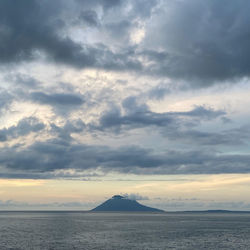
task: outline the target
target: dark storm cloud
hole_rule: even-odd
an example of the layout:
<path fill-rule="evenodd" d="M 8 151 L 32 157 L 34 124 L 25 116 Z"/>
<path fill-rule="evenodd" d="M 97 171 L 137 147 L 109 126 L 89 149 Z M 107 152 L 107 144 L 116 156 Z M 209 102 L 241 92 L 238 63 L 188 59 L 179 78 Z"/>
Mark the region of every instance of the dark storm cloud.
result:
<path fill-rule="evenodd" d="M 97 59 L 98 58 L 107 52 L 90 46 L 80 44 L 75 42 L 68 36 L 62 36 L 60 33 L 66 32 L 66 28 L 70 19 L 75 18 L 70 11 L 71 6 L 69 2 L 61 0 L 49 1 L 28 0 L 24 2 L 17 0 L 3 0 L 0 4 L 0 20 L 1 24 L 0 33 L 1 37 L 0 44 L 0 62 L 4 63 L 11 62 L 17 62 L 34 59 L 39 55 L 38 51 L 45 53 L 47 57 L 56 62 L 71 65 L 75 67 L 89 67 L 99 63 Z M 66 19 L 63 17 L 67 8 L 68 14 Z M 88 19 L 90 22 L 90 17 Z"/>
<path fill-rule="evenodd" d="M 175 121 L 171 117 L 166 114 L 160 114 L 149 111 L 139 112 L 141 111 L 134 112 L 130 114 L 128 114 L 122 115 L 121 110 L 118 109 L 120 108 L 113 108 L 103 115 L 100 119 L 100 128 L 103 129 L 115 128 L 119 129 L 122 126 L 128 126 L 132 128 L 140 127 L 144 127 L 153 125 L 158 126 L 167 126 L 174 122 Z"/>
<path fill-rule="evenodd" d="M 189 83 L 201 86 L 209 85 L 215 81 L 231 80 L 250 75 L 250 36 L 248 30 L 248 25 L 250 18 L 247 11 L 250 7 L 250 3 L 246 0 L 232 1 L 219 1 L 213 0 L 205 2 L 201 0 L 181 1 L 150 1 L 146 0 L 134 1 L 97 0 L 93 1 L 79 0 L 69 2 L 62 0 L 48 1 L 28 0 L 24 2 L 17 0 L 2 0 L 0 4 L 0 62 L 4 63 L 35 59 L 43 53 L 52 61 L 80 68 L 90 67 L 99 69 L 133 71 L 140 73 L 153 75 L 157 77 L 166 77 L 179 78 L 187 80 L 194 79 Z M 112 39 L 108 39 L 104 44 L 85 44 L 75 41 L 70 35 L 70 31 L 74 22 L 78 18 L 91 27 L 103 27 Z M 129 46 L 124 39 L 129 39 L 132 29 L 146 20 L 146 36 L 142 43 L 133 47 Z M 110 11 L 120 11 L 119 19 L 111 21 L 108 17 Z M 114 38 L 122 43 L 115 50 L 110 48 L 117 45 L 110 41 Z M 97 12 L 100 7 L 103 11 L 103 17 L 99 20 Z M 141 60 L 142 56 L 146 62 Z"/>
<path fill-rule="evenodd" d="M 116 132 L 119 132 L 121 128 L 125 126 L 129 129 L 145 127 L 154 125 L 157 126 L 169 126 L 175 122 L 175 120 L 171 118 L 171 117 L 165 114 L 160 114 L 152 112 L 148 110 L 142 110 L 144 111 L 136 110 L 131 110 L 131 113 L 128 113 L 122 114 L 122 110 L 118 107 L 113 107 L 101 116 L 99 121 L 99 125 L 95 126 L 93 126 L 94 129 L 98 129 L 103 130 L 110 129 Z"/>
<path fill-rule="evenodd" d="M 158 85 L 160 86 L 153 87 L 148 93 L 149 98 L 152 99 L 160 100 L 164 99 L 164 98 L 166 95 L 171 93 L 172 91 L 171 89 L 163 85 Z"/>
<path fill-rule="evenodd" d="M 1 62 L 7 62 L 18 61 L 32 58 L 34 50 L 39 49 L 44 49 L 44 50 L 63 57 L 63 54 L 70 50 L 73 44 L 66 40 L 60 40 L 56 34 L 54 30 L 60 27 L 59 20 L 53 19 L 53 17 L 57 16 L 60 8 L 56 8 L 57 3 L 59 5 L 59 1 L 55 4 L 48 5 L 46 0 L 43 5 L 39 5 L 39 1 L 28 0 L 24 2 L 16 0 L 4 0 L 0 2 L 1 40 L 0 46 L 1 56 Z M 64 48 L 66 52 L 63 52 Z"/>
<path fill-rule="evenodd" d="M 148 69 L 154 74 L 164 75 L 174 77 L 187 79 L 196 78 L 202 80 L 196 83 L 202 85 L 211 83 L 208 81 L 232 79 L 250 75 L 250 38 L 248 26 L 250 19 L 247 10 L 250 6 L 250 2 L 245 0 L 233 1 L 229 1 L 225 0 L 219 1 L 214 0 L 210 1 L 193 0 L 189 1 L 177 1 L 165 2 L 152 19 L 151 23 L 151 27 L 148 31 L 146 39 L 151 46 L 158 48 L 158 50 L 144 51 L 145 56 L 151 63 Z"/>
<path fill-rule="evenodd" d="M 83 122 L 82 120 L 78 119 L 79 120 L 71 121 L 67 121 L 62 127 L 58 126 L 57 125 L 52 123 L 51 126 L 51 133 L 56 135 L 63 140 L 68 140 L 68 141 L 72 140 L 72 134 L 78 134 L 84 131 L 84 130 L 86 126 Z"/>
<path fill-rule="evenodd" d="M 78 144 L 71 144 L 65 141 L 55 139 L 45 142 L 38 142 L 26 148 L 27 149 L 8 148 L 3 149 L 0 153 L 0 165 L 13 170 L 27 170 L 37 172 L 44 172 L 53 171 L 59 169 L 78 169 L 78 170 L 95 169 L 101 167 L 112 170 L 121 168 L 128 169 L 132 166 L 149 167 L 153 167 L 159 165 L 162 160 L 151 154 L 148 150 L 135 147 L 130 147 L 114 149 L 102 146 L 94 146 Z M 11 151 L 12 155 L 9 154 Z"/>
<path fill-rule="evenodd" d="M 222 146 L 230 147 L 238 145 L 246 145 L 246 144 L 249 139 L 249 135 L 244 131 L 245 130 L 236 132 L 237 131 L 233 129 L 228 131 L 216 132 L 217 131 L 211 132 L 207 132 L 191 129 L 185 129 L 185 130 L 176 128 L 178 129 L 167 130 L 161 131 L 162 135 L 163 135 L 169 139 L 174 141 L 178 141 L 181 143 L 186 145 L 188 142 L 190 145 L 211 146 L 215 147 L 224 145 Z"/>
<path fill-rule="evenodd" d="M 35 60 L 42 52 L 52 61 L 58 63 L 67 64 L 79 68 L 89 67 L 104 68 L 112 70 L 119 70 L 136 69 L 140 68 L 140 63 L 128 53 L 128 49 L 114 54 L 106 45 L 102 46 L 98 45 L 94 47 L 92 45 L 82 44 L 73 41 L 68 34 L 66 36 L 68 25 L 74 20 L 76 12 L 73 14 L 69 11 L 74 8 L 74 2 L 69 3 L 63 0 L 47 1 L 41 2 L 37 0 L 28 0 L 24 2 L 17 0 L 3 0 L 0 4 L 0 20 L 1 24 L 0 29 L 0 63 L 19 62 L 25 60 Z M 84 10 L 84 5 L 79 7 L 80 15 L 84 20 L 92 25 L 97 21 L 93 10 Z M 101 5 L 108 8 L 117 4 L 118 1 L 113 2 L 99 1 L 95 5 Z"/>
<path fill-rule="evenodd" d="M 75 94 L 57 93 L 53 94 L 48 94 L 41 92 L 32 92 L 31 95 L 31 99 L 35 102 L 37 102 L 41 104 L 53 105 L 57 106 L 56 105 L 68 106 L 66 105 L 73 106 L 78 106 L 83 104 L 84 102 L 83 98 L 79 95 Z"/>
<path fill-rule="evenodd" d="M 6 110 L 12 102 L 14 98 L 8 91 L 4 90 L 1 90 L 0 88 L 0 114 Z"/>
<path fill-rule="evenodd" d="M 75 0 L 80 6 L 84 6 L 88 8 L 92 8 L 98 6 L 104 7 L 102 8 L 105 10 L 107 10 L 121 6 L 123 2 L 128 2 L 125 0 L 126 1 L 118 0 L 91 0 L 93 1 L 85 0 Z"/>
<path fill-rule="evenodd" d="M 123 1 L 121 0 L 101 0 L 100 3 L 105 9 L 108 9 L 116 7 L 122 4 Z"/>
<path fill-rule="evenodd" d="M 143 18 L 150 18 L 152 13 L 152 12 L 157 5 L 160 1 L 158 0 L 139 0 L 135 1 L 131 1 L 132 5 L 133 5 L 133 9 L 132 10 L 135 16 L 137 17 L 139 16 Z"/>
<path fill-rule="evenodd" d="M 227 173 L 249 173 L 250 169 L 249 165 L 250 155 L 230 154 L 225 155 L 214 152 L 192 151 L 167 151 L 157 155 L 153 150 L 132 146 L 128 147 L 112 148 L 101 146 L 93 146 L 81 144 L 72 144 L 59 140 L 50 140 L 43 142 L 37 142 L 26 148 L 21 148 L 17 146 L 2 149 L 0 153 L 0 164 L 5 170 L 5 174 L 9 173 L 9 177 L 13 171 L 19 174 L 24 174 L 36 176 L 47 175 L 48 178 L 56 177 L 55 170 L 60 170 L 75 169 L 77 176 L 77 171 L 90 170 L 100 170 L 105 173 L 112 171 L 116 171 L 122 173 L 147 174 L 204 174 Z"/>
<path fill-rule="evenodd" d="M 129 38 L 129 32 L 132 24 L 127 20 L 123 20 L 119 22 L 114 22 L 106 24 L 106 31 L 109 32 L 112 37 L 112 38 L 121 39 Z"/>
<path fill-rule="evenodd" d="M 82 21 L 88 25 L 93 26 L 97 26 L 99 22 L 98 19 L 98 17 L 95 11 L 91 10 L 85 10 L 87 11 L 82 11 L 79 16 L 79 20 Z"/>
<path fill-rule="evenodd" d="M 86 102 L 86 97 L 79 93 L 75 93 L 72 85 L 62 82 L 56 83 L 56 85 L 52 87 L 46 87 L 42 81 L 37 80 L 37 79 L 26 74 L 14 73 L 5 76 L 4 80 L 8 82 L 9 86 L 10 86 L 9 91 L 11 94 L 6 95 L 6 91 L 2 93 L 4 93 L 5 98 L 1 98 L 3 103 L 4 99 L 6 103 L 11 103 L 12 101 L 19 102 L 23 102 L 30 101 L 33 103 L 37 103 L 41 105 L 48 105 L 52 107 L 57 114 L 64 115 L 68 114 L 72 110 L 79 108 L 84 104 L 88 102 Z M 56 92 L 55 93 L 55 89 L 60 91 Z M 8 98 L 9 95 L 12 98 Z M 90 98 L 89 94 L 88 98 Z"/>
<path fill-rule="evenodd" d="M 221 116 L 226 115 L 226 112 L 222 110 L 217 110 L 217 111 L 210 108 L 207 108 L 203 106 L 196 106 L 193 110 L 185 112 L 172 112 L 169 114 L 181 116 L 196 117 L 202 119 L 204 119 L 209 120 L 214 119 Z"/>
<path fill-rule="evenodd" d="M 11 73 L 13 74 L 8 74 L 4 79 L 8 82 L 10 82 L 15 83 L 16 87 L 18 85 L 21 87 L 28 88 L 30 91 L 30 89 L 34 89 L 38 87 L 40 85 L 42 85 L 42 83 L 36 79 L 26 74 L 17 73 L 15 74 Z"/>
<path fill-rule="evenodd" d="M 21 136 L 24 136 L 32 132 L 38 132 L 44 129 L 45 127 L 45 125 L 35 117 L 27 117 L 29 118 L 25 118 L 19 121 L 17 125 L 9 127 L 10 128 L 4 128 L 0 130 L 0 141 L 6 141 L 13 138 L 17 138 Z"/>
<path fill-rule="evenodd" d="M 184 112 L 170 112 L 160 113 L 152 112 L 147 105 L 143 104 L 138 104 L 135 97 L 129 97 L 124 100 L 122 104 L 123 110 L 117 106 L 114 106 L 100 117 L 99 124 L 98 126 L 93 126 L 92 128 L 103 130 L 108 129 L 112 129 L 117 132 L 124 126 L 128 129 L 138 128 L 150 126 L 163 127 L 169 128 L 173 127 L 177 128 L 181 124 L 185 125 L 186 122 L 191 122 L 196 123 L 202 120 L 211 120 L 226 115 L 226 112 L 221 110 L 215 110 L 201 106 L 196 106 L 193 110 Z"/>

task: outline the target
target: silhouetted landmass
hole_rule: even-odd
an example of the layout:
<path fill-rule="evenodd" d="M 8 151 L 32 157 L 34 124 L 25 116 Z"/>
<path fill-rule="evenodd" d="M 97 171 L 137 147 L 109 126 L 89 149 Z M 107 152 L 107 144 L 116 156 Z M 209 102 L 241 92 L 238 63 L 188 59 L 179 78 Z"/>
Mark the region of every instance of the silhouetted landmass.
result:
<path fill-rule="evenodd" d="M 117 212 L 121 211 L 126 212 L 165 212 L 162 210 L 145 206 L 139 203 L 135 200 L 132 200 L 119 195 L 116 195 L 109 199 L 100 205 L 90 211 L 103 212 Z"/>
<path fill-rule="evenodd" d="M 240 211 L 224 210 L 202 210 L 198 211 L 183 211 L 181 212 L 188 213 L 250 213 L 250 211 Z"/>

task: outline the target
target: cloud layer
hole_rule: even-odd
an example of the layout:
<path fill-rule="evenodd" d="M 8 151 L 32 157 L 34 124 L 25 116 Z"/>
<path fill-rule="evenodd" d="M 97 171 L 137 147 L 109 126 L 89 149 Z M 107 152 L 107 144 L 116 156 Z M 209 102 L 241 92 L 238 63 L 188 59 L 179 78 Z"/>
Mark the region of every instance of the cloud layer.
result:
<path fill-rule="evenodd" d="M 85 176 L 112 173 L 149 174 L 195 174 L 246 173 L 250 172 L 248 164 L 250 157 L 249 150 L 249 82 L 250 46 L 248 4 L 247 0 L 231 1 L 205 1 L 197 0 L 183 1 L 141 0 L 137 1 L 101 0 L 88 1 L 82 0 L 67 1 L 63 0 L 47 1 L 29 0 L 24 2 L 16 0 L 2 0 L 0 4 L 0 67 L 1 74 L 0 101 L 0 176 L 7 178 L 79 178 Z"/>

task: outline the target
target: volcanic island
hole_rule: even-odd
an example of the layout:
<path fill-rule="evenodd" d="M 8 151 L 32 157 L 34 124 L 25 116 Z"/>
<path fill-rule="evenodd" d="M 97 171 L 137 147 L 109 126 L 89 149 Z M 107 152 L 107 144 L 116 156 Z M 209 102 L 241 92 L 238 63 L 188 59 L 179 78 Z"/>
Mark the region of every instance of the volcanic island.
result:
<path fill-rule="evenodd" d="M 95 208 L 90 211 L 95 212 L 166 212 L 164 211 L 159 209 L 146 206 L 141 204 L 135 200 L 130 199 L 126 197 L 119 195 L 114 195 L 113 197 L 107 200 Z"/>

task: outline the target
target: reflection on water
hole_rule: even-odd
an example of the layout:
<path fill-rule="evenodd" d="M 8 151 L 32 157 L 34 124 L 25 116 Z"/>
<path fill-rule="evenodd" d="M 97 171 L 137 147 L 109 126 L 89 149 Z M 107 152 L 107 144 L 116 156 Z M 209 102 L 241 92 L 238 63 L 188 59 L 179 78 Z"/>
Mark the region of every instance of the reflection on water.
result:
<path fill-rule="evenodd" d="M 177 213 L 155 214 L 133 213 L 102 213 L 68 212 L 0 212 L 0 249 L 22 249 L 26 250 L 33 249 L 39 250 L 54 249 L 96 249 L 100 250 L 119 249 L 224 249 L 249 249 L 250 243 L 250 214 L 229 214 L 231 213 L 219 214 L 195 213 L 191 214 Z"/>

